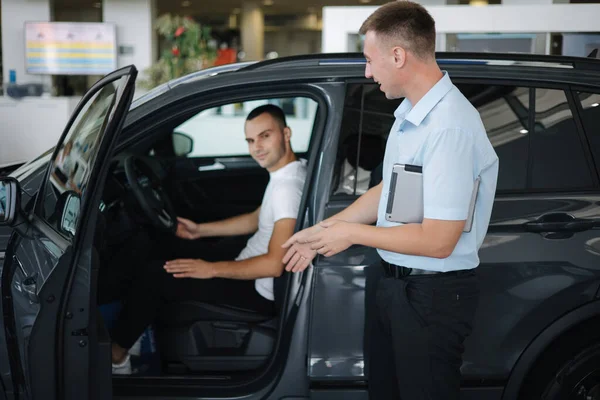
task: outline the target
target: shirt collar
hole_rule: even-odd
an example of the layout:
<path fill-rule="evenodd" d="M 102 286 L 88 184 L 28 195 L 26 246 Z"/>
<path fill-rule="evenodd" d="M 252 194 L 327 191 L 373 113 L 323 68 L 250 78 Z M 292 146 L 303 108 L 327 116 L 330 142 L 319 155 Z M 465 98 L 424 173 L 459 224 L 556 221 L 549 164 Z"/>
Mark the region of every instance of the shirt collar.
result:
<path fill-rule="evenodd" d="M 453 85 L 446 71 L 443 71 L 443 76 L 419 101 L 413 108 L 409 100 L 405 98 L 393 114 L 397 119 L 403 119 L 412 123 L 413 125 L 418 126 L 441 99 L 452 89 Z"/>

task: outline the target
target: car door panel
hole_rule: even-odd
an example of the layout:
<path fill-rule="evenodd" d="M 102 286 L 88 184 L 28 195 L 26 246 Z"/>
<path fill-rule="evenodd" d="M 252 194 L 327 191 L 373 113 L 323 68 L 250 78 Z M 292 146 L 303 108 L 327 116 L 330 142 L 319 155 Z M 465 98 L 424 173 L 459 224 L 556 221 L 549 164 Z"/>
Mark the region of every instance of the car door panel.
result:
<path fill-rule="evenodd" d="M 51 399 L 90 398 L 90 378 L 107 387 L 111 388 L 110 375 L 104 370 L 104 377 L 100 376 L 96 365 L 90 363 L 90 349 L 96 349 L 98 340 L 95 330 L 97 326 L 90 322 L 89 306 L 96 301 L 90 297 L 90 277 L 93 266 L 89 256 L 92 246 L 93 224 L 100 198 L 98 181 L 107 170 L 104 160 L 109 155 L 116 135 L 120 130 L 132 97 L 137 70 L 133 66 L 123 68 L 104 77 L 86 94 L 76 109 L 60 140 L 46 174 L 48 178 L 37 195 L 37 208 L 27 217 L 27 225 L 14 230 L 6 254 L 6 260 L 2 273 L 3 310 L 13 381 L 16 389 L 23 398 L 36 399 Z M 80 216 L 70 225 L 62 225 L 72 217 L 74 212 Z M 65 172 L 67 165 L 71 167 L 70 173 L 54 174 L 61 167 Z M 105 357 L 110 357 L 109 349 L 104 348 Z M 73 243 L 77 243 L 77 251 L 73 251 Z M 75 231 L 79 225 L 82 232 Z M 63 204 L 56 199 L 65 199 Z"/>
<path fill-rule="evenodd" d="M 477 271 L 480 283 L 481 297 L 473 333 L 466 341 L 465 362 L 463 372 L 464 376 L 507 377 L 519 356 L 533 338 L 560 315 L 567 313 L 594 299 L 600 284 L 600 231 L 591 229 L 580 232 L 569 232 L 568 237 L 556 232 L 527 232 L 527 224 L 538 219 L 545 214 L 557 212 L 568 212 L 571 217 L 600 222 L 600 208 L 596 206 L 600 195 L 565 195 L 550 196 L 498 196 L 495 202 L 493 214 L 488 233 L 479 253 L 481 263 Z M 489 352 L 496 347 L 501 351 Z"/>

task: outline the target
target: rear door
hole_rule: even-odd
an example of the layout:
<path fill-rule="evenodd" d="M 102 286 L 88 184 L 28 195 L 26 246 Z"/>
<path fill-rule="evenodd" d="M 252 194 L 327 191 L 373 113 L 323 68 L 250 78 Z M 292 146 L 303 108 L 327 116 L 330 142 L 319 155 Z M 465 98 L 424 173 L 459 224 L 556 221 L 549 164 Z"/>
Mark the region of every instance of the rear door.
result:
<path fill-rule="evenodd" d="M 2 277 L 3 309 L 13 384 L 18 398 L 37 399 L 111 399 L 110 342 L 97 316 L 89 312 L 95 309 L 95 293 L 90 293 L 90 284 L 97 271 L 97 255 L 93 243 L 95 226 L 100 200 L 99 191 L 107 170 L 107 158 L 110 154 L 114 139 L 120 130 L 132 99 L 137 70 L 132 66 L 111 73 L 94 85 L 81 101 L 71 118 L 55 150 L 43 183 L 38 193 L 26 227 L 14 231 L 8 246 Z"/>
<path fill-rule="evenodd" d="M 578 102 L 568 86 L 525 82 L 521 85 L 452 78 L 455 84 L 479 111 L 490 139 L 499 157 L 500 169 L 495 204 L 488 234 L 480 250 L 481 264 L 477 271 L 481 281 L 481 298 L 473 333 L 467 340 L 463 371 L 465 379 L 506 378 L 525 347 L 556 318 L 592 300 L 598 290 L 600 250 L 597 227 L 600 222 L 600 194 L 597 174 L 586 138 L 577 117 Z M 309 373 L 314 386 L 332 391 L 350 381 L 364 381 L 366 374 L 364 339 L 364 320 L 373 317 L 365 313 L 365 301 L 371 302 L 381 268 L 368 266 L 380 259 L 374 249 L 354 246 L 331 258 L 318 257 L 314 265 L 313 305 L 310 328 Z M 394 119 L 393 112 L 400 102 L 385 99 L 375 84 L 348 83 L 331 187 L 323 196 L 326 201 L 324 219 L 349 206 L 356 198 L 381 180 L 381 164 L 387 136 Z M 594 121 L 600 98 L 581 92 L 582 113 Z"/>

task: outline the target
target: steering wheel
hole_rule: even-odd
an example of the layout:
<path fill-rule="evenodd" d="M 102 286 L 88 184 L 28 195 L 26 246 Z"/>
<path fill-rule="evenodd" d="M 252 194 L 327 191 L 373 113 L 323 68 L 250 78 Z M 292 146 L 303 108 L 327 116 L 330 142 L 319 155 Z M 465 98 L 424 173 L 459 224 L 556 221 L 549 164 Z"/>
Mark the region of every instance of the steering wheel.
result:
<path fill-rule="evenodd" d="M 160 179 L 146 159 L 132 155 L 126 158 L 124 162 L 125 175 L 132 192 L 143 212 L 152 225 L 161 230 L 174 234 L 177 228 L 177 217 L 171 202 L 162 188 Z"/>

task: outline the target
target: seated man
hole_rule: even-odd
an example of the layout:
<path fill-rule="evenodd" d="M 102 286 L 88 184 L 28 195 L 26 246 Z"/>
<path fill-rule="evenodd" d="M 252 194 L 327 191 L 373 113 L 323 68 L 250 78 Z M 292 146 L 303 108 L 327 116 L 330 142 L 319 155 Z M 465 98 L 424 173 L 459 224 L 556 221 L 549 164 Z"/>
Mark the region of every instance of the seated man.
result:
<path fill-rule="evenodd" d="M 286 250 L 281 247 L 293 234 L 299 209 L 306 172 L 306 160 L 298 160 L 290 147 L 291 129 L 287 127 L 283 110 L 273 105 L 263 105 L 250 112 L 245 123 L 245 135 L 251 155 L 261 166 L 269 171 L 270 177 L 261 206 L 253 212 L 221 221 L 197 224 L 187 219 L 179 218 L 176 236 L 191 240 L 212 236 L 233 236 L 254 233 L 235 261 L 210 262 L 197 258 L 177 259 L 165 262 L 161 261 L 144 269 L 141 276 L 133 282 L 112 334 L 112 350 L 113 374 L 131 374 L 131 366 L 128 351 L 145 329 L 156 317 L 161 306 L 167 302 L 191 300 L 250 308 L 262 313 L 273 313 L 273 278 L 281 275 L 283 271 L 282 259 Z"/>

